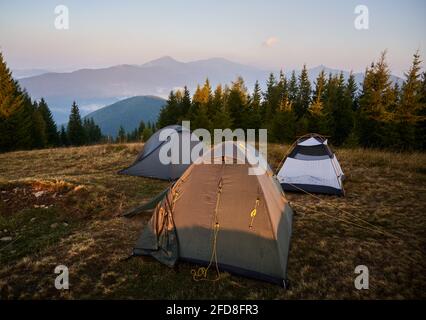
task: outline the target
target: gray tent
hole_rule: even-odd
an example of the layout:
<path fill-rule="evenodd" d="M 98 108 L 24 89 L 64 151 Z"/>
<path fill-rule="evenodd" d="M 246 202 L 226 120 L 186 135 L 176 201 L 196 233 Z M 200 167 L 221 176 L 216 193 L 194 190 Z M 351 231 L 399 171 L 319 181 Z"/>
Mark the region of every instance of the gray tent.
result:
<path fill-rule="evenodd" d="M 172 140 L 180 144 L 178 147 L 181 152 L 182 139 L 191 139 L 191 134 L 190 130 L 179 125 L 172 125 L 161 129 L 154 133 L 151 137 L 145 144 L 142 150 L 137 157 L 134 163 L 129 167 L 120 171 L 119 174 L 124 174 L 134 176 L 138 176 L 162 179 L 165 180 L 177 180 L 182 174 L 191 164 L 184 164 L 180 163 L 176 164 L 162 164 L 159 157 L 161 147 L 168 141 L 173 138 L 177 138 Z M 171 129 L 167 141 L 160 141 L 160 133 L 169 129 Z M 192 139 L 196 139 L 196 141 L 190 141 L 190 151 L 198 144 L 201 143 L 195 135 L 192 135 Z M 171 135 L 178 135 L 174 137 Z"/>
<path fill-rule="evenodd" d="M 221 270 L 285 285 L 290 240 L 292 229 L 292 210 L 285 197 L 280 185 L 270 170 L 260 175 L 249 175 L 248 170 L 251 166 L 247 161 L 248 155 L 254 156 L 255 148 L 243 146 L 235 142 L 226 142 L 215 147 L 201 159 L 213 159 L 212 164 L 194 162 L 169 191 L 164 198 L 157 206 L 151 219 L 143 231 L 133 251 L 134 255 L 150 255 L 168 266 L 172 266 L 180 259 L 203 265 L 215 265 Z M 223 156 L 216 157 L 217 152 L 221 147 L 224 152 Z M 239 163 L 241 159 L 246 160 L 244 165 Z"/>

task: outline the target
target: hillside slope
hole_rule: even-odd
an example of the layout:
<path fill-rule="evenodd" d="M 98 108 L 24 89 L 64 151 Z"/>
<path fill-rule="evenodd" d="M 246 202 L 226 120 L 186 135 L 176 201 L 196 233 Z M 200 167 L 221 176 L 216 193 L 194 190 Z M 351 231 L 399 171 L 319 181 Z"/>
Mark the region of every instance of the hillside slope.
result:
<path fill-rule="evenodd" d="M 191 270 L 197 268 L 195 264 L 180 262 L 176 268 L 170 268 L 149 257 L 138 257 L 122 262 L 132 251 L 134 245 L 152 213 L 147 212 L 131 219 L 120 217 L 123 212 L 147 201 L 168 186 L 170 182 L 138 177 L 117 175 L 117 171 L 133 162 L 143 144 L 123 144 L 17 152 L 0 154 L 0 162 L 5 169 L 0 176 L 0 238 L 10 239 L 0 241 L 0 299 L 237 299 L 426 299 L 426 279 L 424 271 L 425 256 L 426 200 L 424 196 L 426 177 L 424 166 L 426 154 L 416 153 L 406 154 L 358 149 L 336 149 L 339 160 L 346 175 L 345 186 L 346 197 L 318 196 L 321 200 L 305 194 L 288 193 L 284 194 L 295 210 L 288 273 L 291 284 L 290 290 L 284 290 L 279 286 L 222 272 L 220 280 L 214 283 L 193 280 Z M 53 271 L 60 262 L 70 268 L 70 290 L 55 290 L 53 281 L 56 276 Z M 356 265 L 367 265 L 370 271 L 369 290 L 357 290 L 354 286 Z M 289 146 L 268 145 L 268 161 L 275 169 Z M 396 239 L 377 232 L 362 220 L 396 235 Z M 213 267 L 208 273 L 212 279 L 216 273 Z"/>
<path fill-rule="evenodd" d="M 165 104 L 165 100 L 161 98 L 153 96 L 137 96 L 119 101 L 103 108 L 97 110 L 87 115 L 86 118 L 93 118 L 96 123 L 100 126 L 103 134 L 115 137 L 117 134 L 120 126 L 123 126 L 126 132 L 130 132 L 139 126 L 140 121 L 143 120 L 145 123 L 150 122 L 155 122 L 161 109 Z"/>

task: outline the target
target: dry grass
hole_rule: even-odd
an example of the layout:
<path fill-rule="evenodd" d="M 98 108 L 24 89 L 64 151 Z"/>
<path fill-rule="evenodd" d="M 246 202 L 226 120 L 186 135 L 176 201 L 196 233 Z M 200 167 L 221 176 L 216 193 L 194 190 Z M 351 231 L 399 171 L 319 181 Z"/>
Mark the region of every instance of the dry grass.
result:
<path fill-rule="evenodd" d="M 129 254 L 141 228 L 149 218 L 149 213 L 133 219 L 125 219 L 118 216 L 125 210 L 145 201 L 167 186 L 167 182 L 116 175 L 116 171 L 131 163 L 142 145 L 128 144 L 9 153 L 0 155 L 0 237 L 12 237 L 12 242 L 0 242 L 0 298 L 127 298 L 214 299 L 221 298 L 262 299 L 307 299 L 322 298 L 389 299 L 426 298 L 425 248 L 426 208 L 426 155 L 421 153 L 403 154 L 358 149 L 336 150 L 347 179 L 345 183 L 346 198 L 326 196 L 316 198 L 301 194 L 286 194 L 295 211 L 289 270 L 292 287 L 286 291 L 277 286 L 224 273 L 220 281 L 215 283 L 193 281 L 190 272 L 192 265 L 182 262 L 173 270 L 149 258 L 136 258 L 125 262 L 119 261 Z M 70 267 L 70 290 L 61 292 L 54 288 L 54 267 L 60 263 Z M 368 265 L 370 272 L 370 289 L 362 291 L 354 289 L 354 267 L 361 264 Z M 280 145 L 269 145 L 268 160 L 273 167 L 277 166 L 287 148 Z M 371 224 L 393 235 L 385 235 L 372 230 Z"/>

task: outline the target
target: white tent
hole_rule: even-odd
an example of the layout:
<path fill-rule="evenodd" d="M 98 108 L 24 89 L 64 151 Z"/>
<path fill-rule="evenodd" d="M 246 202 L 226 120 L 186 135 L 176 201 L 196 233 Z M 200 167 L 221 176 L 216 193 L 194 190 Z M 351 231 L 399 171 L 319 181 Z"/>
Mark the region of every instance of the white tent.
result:
<path fill-rule="evenodd" d="M 284 190 L 289 191 L 304 191 L 316 193 L 320 193 L 340 195 L 344 195 L 344 191 L 342 182 L 345 176 L 335 155 L 328 145 L 326 139 L 319 135 L 311 134 L 298 139 L 290 150 L 281 168 L 278 173 L 277 177 Z"/>

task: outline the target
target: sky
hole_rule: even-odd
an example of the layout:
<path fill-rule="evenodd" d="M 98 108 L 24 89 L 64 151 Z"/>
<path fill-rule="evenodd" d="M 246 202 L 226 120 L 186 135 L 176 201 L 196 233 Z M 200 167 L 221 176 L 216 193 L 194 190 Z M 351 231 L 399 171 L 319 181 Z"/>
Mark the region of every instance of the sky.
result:
<path fill-rule="evenodd" d="M 139 64 L 167 55 L 181 61 L 189 61 L 219 57 L 269 70 L 290 69 L 300 69 L 305 62 L 310 67 L 321 65 L 344 70 L 363 71 L 384 49 L 388 49 L 388 61 L 394 74 L 401 75 L 409 68 L 413 53 L 419 49 L 421 56 L 426 56 L 426 1 L 422 0 L 343 0 L 301 0 L 297 1 L 253 0 L 205 0 L 109 1 L 47 0 L 41 1 L 19 0 L 0 0 L 0 49 L 11 69 L 25 69 L 40 68 L 52 70 L 70 70 L 86 67 L 96 68 L 120 64 Z M 69 11 L 69 30 L 59 30 L 55 28 L 55 9 L 56 5 L 65 5 Z M 368 29 L 359 30 L 355 28 L 354 22 L 357 16 L 354 8 L 360 4 L 368 7 Z"/>

